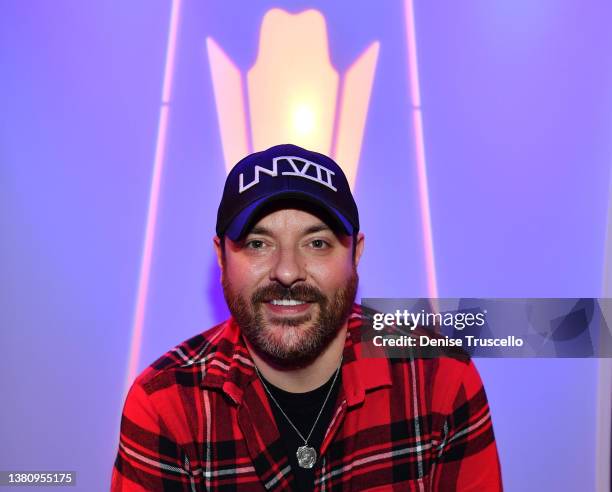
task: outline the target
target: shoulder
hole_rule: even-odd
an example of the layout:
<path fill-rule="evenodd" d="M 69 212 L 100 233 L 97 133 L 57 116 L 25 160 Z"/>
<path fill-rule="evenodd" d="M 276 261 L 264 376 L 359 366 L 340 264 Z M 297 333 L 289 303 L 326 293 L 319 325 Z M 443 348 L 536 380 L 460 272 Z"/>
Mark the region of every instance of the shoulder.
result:
<path fill-rule="evenodd" d="M 199 385 L 204 372 L 203 367 L 210 363 L 212 359 L 218 356 L 221 351 L 227 350 L 228 341 L 226 335 L 229 319 L 209 329 L 188 339 L 168 351 L 143 370 L 133 384 L 142 387 L 146 393 L 150 395 L 171 385 L 190 386 Z"/>

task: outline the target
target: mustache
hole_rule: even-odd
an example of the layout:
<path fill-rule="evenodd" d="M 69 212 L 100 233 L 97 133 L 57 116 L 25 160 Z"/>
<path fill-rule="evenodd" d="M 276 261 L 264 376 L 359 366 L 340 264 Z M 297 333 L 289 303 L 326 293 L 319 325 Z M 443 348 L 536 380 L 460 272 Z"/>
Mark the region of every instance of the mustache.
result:
<path fill-rule="evenodd" d="M 270 302 L 275 299 L 288 299 L 306 302 L 316 302 L 320 303 L 325 301 L 326 297 L 320 290 L 313 286 L 306 284 L 298 284 L 291 287 L 285 287 L 279 284 L 270 284 L 256 290 L 251 297 L 252 303 Z"/>

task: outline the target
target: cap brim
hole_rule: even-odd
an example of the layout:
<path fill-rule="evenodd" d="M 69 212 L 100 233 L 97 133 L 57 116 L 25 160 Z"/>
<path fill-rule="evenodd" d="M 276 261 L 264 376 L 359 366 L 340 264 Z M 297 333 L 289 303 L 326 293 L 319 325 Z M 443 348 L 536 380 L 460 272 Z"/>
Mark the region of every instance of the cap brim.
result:
<path fill-rule="evenodd" d="M 354 231 L 353 225 L 336 209 L 321 201 L 319 197 L 304 192 L 288 191 L 283 191 L 266 196 L 259 199 L 250 204 L 245 208 L 231 221 L 224 234 L 232 240 L 235 241 L 241 238 L 246 234 L 256 215 L 266 206 L 281 200 L 294 199 L 313 205 L 328 213 L 344 231 L 348 235 L 352 235 Z"/>

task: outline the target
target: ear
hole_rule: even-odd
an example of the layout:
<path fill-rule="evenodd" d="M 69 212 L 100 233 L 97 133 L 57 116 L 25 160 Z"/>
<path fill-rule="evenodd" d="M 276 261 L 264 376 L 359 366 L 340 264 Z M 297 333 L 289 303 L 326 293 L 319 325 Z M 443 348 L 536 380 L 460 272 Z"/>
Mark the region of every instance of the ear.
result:
<path fill-rule="evenodd" d="M 213 239 L 214 246 L 217 258 L 217 261 L 222 273 L 223 273 L 224 268 L 223 253 L 223 247 L 221 243 L 221 239 L 217 236 L 214 236 Z"/>
<path fill-rule="evenodd" d="M 355 255 L 354 262 L 356 268 L 358 264 L 362 255 L 365 244 L 365 236 L 363 232 L 359 232 L 356 239 L 355 250 Z"/>

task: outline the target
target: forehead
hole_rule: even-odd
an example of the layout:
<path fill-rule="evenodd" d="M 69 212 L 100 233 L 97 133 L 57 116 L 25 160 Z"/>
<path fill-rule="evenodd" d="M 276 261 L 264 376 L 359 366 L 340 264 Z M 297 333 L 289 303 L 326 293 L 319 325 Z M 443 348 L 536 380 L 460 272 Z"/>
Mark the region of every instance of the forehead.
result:
<path fill-rule="evenodd" d="M 309 212 L 298 209 L 282 209 L 268 213 L 261 217 L 254 223 L 252 228 L 248 232 L 256 231 L 265 228 L 279 228 L 284 229 L 288 227 L 299 229 L 306 229 L 315 226 L 331 229 L 330 225 L 317 216 Z"/>

